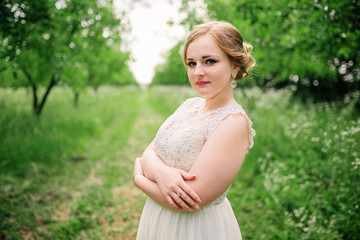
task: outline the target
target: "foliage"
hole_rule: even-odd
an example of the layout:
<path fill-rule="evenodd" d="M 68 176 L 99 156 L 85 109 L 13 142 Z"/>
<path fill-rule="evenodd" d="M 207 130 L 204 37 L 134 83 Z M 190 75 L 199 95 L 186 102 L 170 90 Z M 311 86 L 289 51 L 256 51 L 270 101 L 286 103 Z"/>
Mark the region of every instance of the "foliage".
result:
<path fill-rule="evenodd" d="M 301 95 L 304 99 L 312 97 L 316 100 L 333 100 L 343 96 L 349 92 L 360 89 L 360 71 L 358 64 L 360 59 L 359 44 L 360 32 L 359 28 L 360 18 L 359 12 L 360 6 L 359 1 L 348 0 L 344 1 L 317 0 L 285 1 L 243 1 L 233 0 L 223 1 L 219 0 L 211 1 L 205 0 L 208 13 L 207 18 L 200 19 L 191 17 L 184 20 L 189 27 L 201 21 L 205 21 L 209 18 L 228 21 L 235 25 L 243 35 L 245 40 L 254 45 L 253 55 L 257 62 L 257 67 L 254 73 L 254 78 L 258 86 L 267 88 L 272 87 L 280 88 L 289 85 L 294 85 L 296 89 L 296 94 Z M 196 9 L 185 8 L 193 1 L 184 0 L 182 10 L 190 16 L 195 16 Z"/>
<path fill-rule="evenodd" d="M 160 125 L 185 99 L 197 95 L 190 87 L 154 86 L 147 91 L 142 91 L 132 87 L 110 88 L 101 87 L 95 93 L 91 88 L 84 92 L 81 106 L 76 110 L 69 104 L 70 88 L 55 88 L 41 119 L 34 117 L 29 106 L 25 104 L 27 92 L 22 88 L 16 90 L 0 89 L 0 164 L 1 168 L 0 183 L 0 237 L 7 239 L 31 238 L 58 239 L 68 238 L 79 239 L 95 238 L 134 239 L 138 222 L 145 198 L 132 184 L 131 178 L 133 159 L 141 153 L 153 138 Z M 349 95 L 341 102 L 310 104 L 294 100 L 291 89 L 263 92 L 256 88 L 236 92 L 236 98 L 253 121 L 256 132 L 254 148 L 250 150 L 239 174 L 233 184 L 228 195 L 241 229 L 244 239 L 359 239 L 359 199 L 360 157 L 358 152 L 360 141 L 360 118 L 355 109 L 355 104 L 360 96 L 359 91 Z"/>
<path fill-rule="evenodd" d="M 120 19 L 114 14 L 112 1 L 82 0 L 60 1 L 52 0 L 28 1 L 7 0 L 0 2 L 1 25 L 0 29 L 1 59 L 1 86 L 21 87 L 31 87 L 33 94 L 33 104 L 34 112 L 39 115 L 52 88 L 59 83 L 66 84 L 74 88 L 75 93 L 81 87 L 89 83 L 98 86 L 98 82 L 93 79 L 101 79 L 103 84 L 118 81 L 108 75 L 104 76 L 98 71 L 93 71 L 105 63 L 101 59 L 102 55 L 111 51 L 112 61 L 127 68 L 126 63 L 129 57 L 129 53 L 124 53 L 119 50 L 113 51 L 120 42 L 120 34 L 123 30 Z M 46 86 L 47 90 L 40 101 L 38 90 L 42 86 Z M 126 81 L 134 82 L 133 76 L 129 78 L 127 70 Z"/>
<path fill-rule="evenodd" d="M 76 110 L 71 104 L 71 89 L 55 87 L 41 118 L 34 116 L 27 102 L 27 89 L 21 88 L 16 90 L 0 89 L 0 125 L 0 164 L 1 168 L 0 181 L 0 239 L 24 239 L 28 238 L 39 239 L 82 239 L 87 238 L 98 239 L 111 236 L 104 227 L 111 229 L 114 223 L 113 236 L 122 235 L 122 231 L 133 226 L 132 208 L 136 205 L 139 209 L 143 203 L 134 201 L 134 205 L 130 206 L 123 202 L 127 199 L 123 192 L 115 192 L 120 187 L 129 195 L 126 185 L 131 179 L 132 162 L 123 163 L 122 159 L 130 159 L 129 153 L 124 152 L 139 110 L 138 104 L 142 94 L 134 88 L 110 88 L 100 87 L 95 93 L 91 88 L 84 91 L 81 105 Z M 127 211 L 130 211 L 126 221 L 123 220 Z"/>
<path fill-rule="evenodd" d="M 171 49 L 168 54 L 166 58 L 165 63 L 157 65 L 155 69 L 155 74 L 152 80 L 151 85 L 161 85 L 159 84 L 168 85 L 184 85 L 188 83 L 186 71 L 182 59 L 182 54 L 181 50 L 184 43 L 181 41 Z"/>
<path fill-rule="evenodd" d="M 112 47 L 105 48 L 96 55 L 89 53 L 81 54 L 68 56 L 73 59 L 68 61 L 62 75 L 62 82 L 60 83 L 71 87 L 75 95 L 75 104 L 77 107 L 77 95 L 81 92 L 85 90 L 88 85 L 96 89 L 103 85 L 111 85 L 115 86 L 130 85 L 137 85 L 136 81 L 127 64 L 131 54 L 120 51 L 116 46 L 110 46 Z"/>
<path fill-rule="evenodd" d="M 292 92 L 287 90 L 279 91 L 270 91 L 264 95 L 254 89 L 248 92 L 246 97 L 242 94 L 237 95 L 237 99 L 244 99 L 244 108 L 249 110 L 257 133 L 255 140 L 255 146 L 245 162 L 240 174 L 244 174 L 245 181 L 240 176 L 233 186 L 235 191 L 233 196 L 237 199 L 233 203 L 239 214 L 246 213 L 246 217 L 238 216 L 240 226 L 245 226 L 244 232 L 249 234 L 245 238 L 262 239 L 359 239 L 359 234 L 357 230 L 360 225 L 360 219 L 357 213 L 359 206 L 359 187 L 357 183 L 360 179 L 358 150 L 360 141 L 360 118 L 354 107 L 360 96 L 358 91 L 346 97 L 343 103 L 301 104 L 292 98 Z M 259 207 L 255 212 L 249 212 L 249 203 Z M 237 194 L 237 190 L 250 190 L 243 195 Z M 266 220 L 252 224 L 247 222 L 255 221 L 257 218 Z"/>

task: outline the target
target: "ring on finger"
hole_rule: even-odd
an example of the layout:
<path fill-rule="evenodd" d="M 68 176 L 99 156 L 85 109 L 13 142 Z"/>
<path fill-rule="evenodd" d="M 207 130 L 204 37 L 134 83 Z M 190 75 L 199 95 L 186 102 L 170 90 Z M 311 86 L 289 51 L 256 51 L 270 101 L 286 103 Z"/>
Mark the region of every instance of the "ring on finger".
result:
<path fill-rule="evenodd" d="M 180 190 L 177 194 L 178 197 L 181 197 L 181 194 L 184 192 Z"/>

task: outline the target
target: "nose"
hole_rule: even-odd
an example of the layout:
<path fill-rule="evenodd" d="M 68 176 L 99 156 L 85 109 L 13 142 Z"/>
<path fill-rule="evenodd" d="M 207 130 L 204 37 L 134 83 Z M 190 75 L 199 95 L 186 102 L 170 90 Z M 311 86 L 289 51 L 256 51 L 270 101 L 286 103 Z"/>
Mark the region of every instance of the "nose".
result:
<path fill-rule="evenodd" d="M 195 70 L 194 75 L 198 77 L 200 77 L 204 76 L 205 73 L 202 65 L 201 64 L 197 64 Z"/>

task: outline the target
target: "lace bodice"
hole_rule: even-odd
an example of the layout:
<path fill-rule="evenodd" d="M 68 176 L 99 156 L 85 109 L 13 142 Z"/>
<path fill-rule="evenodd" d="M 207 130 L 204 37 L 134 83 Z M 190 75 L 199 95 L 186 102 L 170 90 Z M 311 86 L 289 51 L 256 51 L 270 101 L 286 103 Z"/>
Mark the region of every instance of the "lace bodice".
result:
<path fill-rule="evenodd" d="M 253 144 L 253 137 L 255 136 L 255 132 L 252 127 L 252 123 L 241 106 L 225 106 L 203 114 L 198 113 L 198 110 L 204 106 L 205 100 L 197 97 L 188 99 L 164 122 L 157 133 L 154 141 L 157 152 L 162 160 L 169 166 L 181 169 L 189 172 L 198 155 L 201 151 L 205 143 L 221 121 L 231 114 L 242 114 L 248 119 L 249 139 L 249 145 L 248 149 L 252 148 Z M 219 203 L 223 201 L 229 189 L 226 190 L 221 196 L 210 204 L 210 205 Z"/>

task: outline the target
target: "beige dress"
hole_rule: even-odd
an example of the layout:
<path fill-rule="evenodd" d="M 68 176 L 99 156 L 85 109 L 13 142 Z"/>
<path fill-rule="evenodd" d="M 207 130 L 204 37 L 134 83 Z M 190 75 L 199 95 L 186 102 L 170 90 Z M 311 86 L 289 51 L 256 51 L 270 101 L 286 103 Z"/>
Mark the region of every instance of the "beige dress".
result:
<path fill-rule="evenodd" d="M 226 196 L 230 186 L 222 195 L 207 206 L 193 213 L 182 213 L 169 210 L 157 204 L 149 197 L 146 201 L 139 224 L 137 236 L 137 240 L 220 240 L 224 239 L 229 240 L 237 240 L 241 239 L 240 229 L 230 204 Z M 154 141 L 157 152 L 166 165 L 188 171 L 189 171 L 208 138 L 222 120 L 232 114 L 241 114 L 248 119 L 249 137 L 249 150 L 253 145 L 253 139 L 255 132 L 252 128 L 252 123 L 241 106 L 225 106 L 204 114 L 199 114 L 197 111 L 203 107 L 205 103 L 204 99 L 200 98 L 192 98 L 185 101 L 161 126 L 156 136 Z"/>

